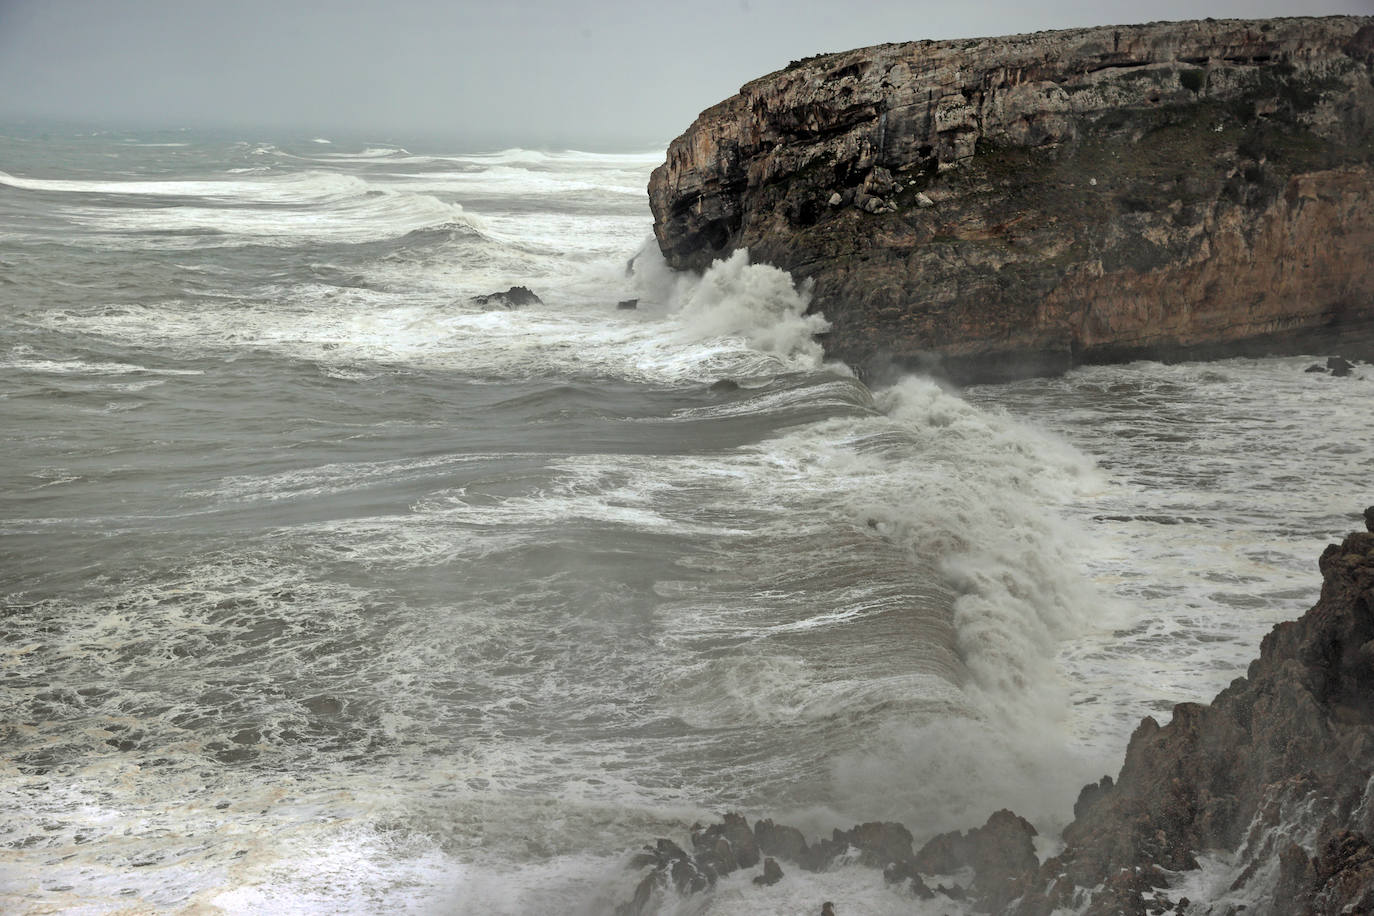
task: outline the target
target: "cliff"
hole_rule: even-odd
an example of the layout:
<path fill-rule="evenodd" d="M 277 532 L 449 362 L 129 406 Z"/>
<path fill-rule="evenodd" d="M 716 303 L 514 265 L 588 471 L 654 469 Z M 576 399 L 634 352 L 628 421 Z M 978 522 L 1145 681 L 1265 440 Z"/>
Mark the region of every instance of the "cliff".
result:
<path fill-rule="evenodd" d="M 1031 916 L 1068 912 L 1097 916 L 1174 913 L 1200 916 L 1314 916 L 1374 912 L 1374 506 L 1364 511 L 1368 532 L 1354 533 L 1321 554 L 1321 599 L 1299 620 L 1278 624 L 1262 642 L 1259 658 L 1209 705 L 1179 704 L 1167 726 L 1146 717 L 1130 739 L 1120 774 L 1083 788 L 1063 837 L 1063 852 L 1041 864 L 1035 856 L 1032 825 L 1008 811 L 998 811 L 979 829 L 939 835 L 914 852 L 911 833 L 900 823 L 868 823 L 810 843 L 796 829 L 760 819 L 752 828 L 742 816 L 729 814 L 720 825 L 693 828 L 690 853 L 666 838 L 635 860 L 635 867 L 650 866 L 620 916 L 654 913 L 671 889 L 683 895 L 705 891 L 730 873 L 778 858 L 809 871 L 824 871 L 843 858 L 882 869 L 886 881 L 921 899 L 969 901 L 976 912 Z M 773 884 L 786 879 L 776 860 L 753 883 Z M 961 883 L 929 884 L 962 873 Z M 1200 869 L 1202 856 L 1212 857 L 1211 869 Z"/>
<path fill-rule="evenodd" d="M 938 369 L 959 380 L 989 379 L 1057 371 L 1084 362 L 1333 350 L 1374 352 L 1374 16 L 1165 23 L 1039 33 L 1004 38 L 891 44 L 810 58 L 746 84 L 739 94 L 705 111 L 673 144 L 648 185 L 658 244 L 672 267 L 698 269 L 738 248 L 814 282 L 813 305 L 833 322 L 827 352 L 860 367 L 886 363 Z"/>

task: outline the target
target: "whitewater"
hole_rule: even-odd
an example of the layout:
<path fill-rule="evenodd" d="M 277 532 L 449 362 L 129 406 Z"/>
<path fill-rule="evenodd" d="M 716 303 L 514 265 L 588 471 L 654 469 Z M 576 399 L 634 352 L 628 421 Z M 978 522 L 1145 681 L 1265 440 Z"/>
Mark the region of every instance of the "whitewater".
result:
<path fill-rule="evenodd" d="M 1374 379 L 1303 373 L 1313 357 L 1082 368 L 1063 377 L 955 390 L 918 375 L 874 387 L 823 354 L 827 318 L 810 311 L 807 287 L 740 251 L 698 276 L 670 272 L 654 247 L 644 185 L 663 154 L 415 150 L 370 138 L 244 138 L 210 134 L 33 131 L 0 129 L 0 800 L 0 910 L 24 913 L 605 913 L 629 898 L 637 879 L 628 862 L 643 844 L 736 811 L 824 833 L 871 819 L 902 820 L 920 840 L 1009 807 L 1037 823 L 1047 851 L 1082 785 L 1115 770 L 1138 718 L 1209 697 L 1243 671 L 1264 632 L 1315 601 L 1321 547 L 1357 526 L 1374 427 L 1350 422 L 1350 402 L 1374 396 Z M 924 912 L 872 869 L 848 865 L 759 889 L 737 874 L 707 895 L 665 902 L 665 912 L 794 914 L 844 900 L 840 913 Z M 520 284 L 543 301 L 512 310 L 471 301 Z"/>

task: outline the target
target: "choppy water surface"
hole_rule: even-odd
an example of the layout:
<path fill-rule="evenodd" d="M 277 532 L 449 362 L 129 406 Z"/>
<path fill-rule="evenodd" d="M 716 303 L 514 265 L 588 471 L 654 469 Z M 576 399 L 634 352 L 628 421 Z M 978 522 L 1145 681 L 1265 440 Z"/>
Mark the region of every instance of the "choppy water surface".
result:
<path fill-rule="evenodd" d="M 878 817 L 904 819 L 918 836 L 977 822 L 1006 804 L 1053 829 L 1082 783 L 1114 768 L 1137 716 L 1210 695 L 1242 671 L 1263 631 L 1313 602 L 1320 546 L 1354 526 L 1369 493 L 1371 379 L 1304 375 L 1305 359 L 1111 367 L 955 394 L 919 377 L 874 392 L 822 356 L 813 336 L 826 326 L 785 274 L 738 256 L 697 278 L 670 275 L 650 245 L 644 184 L 659 155 L 413 153 L 383 142 L 246 142 L 193 135 L 29 135 L 0 139 L 0 422 L 6 432 L 0 471 L 0 902 L 13 911 L 601 912 L 629 895 L 628 851 L 727 808 L 820 830 Z M 911 912 L 874 872 L 853 868 L 760 890 L 740 881 L 691 906 L 715 912 L 797 912 L 843 898 L 871 912 Z M 545 304 L 507 311 L 467 299 L 518 284 L 533 287 Z"/>

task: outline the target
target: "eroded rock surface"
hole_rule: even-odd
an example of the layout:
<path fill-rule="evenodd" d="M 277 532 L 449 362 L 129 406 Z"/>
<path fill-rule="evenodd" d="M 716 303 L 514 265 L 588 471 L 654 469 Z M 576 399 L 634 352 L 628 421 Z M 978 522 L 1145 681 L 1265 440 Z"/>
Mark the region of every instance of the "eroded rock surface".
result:
<path fill-rule="evenodd" d="M 1367 359 L 1374 342 L 1374 40 L 1374 17 L 1331 17 L 1167 23 L 1038 33 L 1004 38 L 891 44 L 810 58 L 749 83 L 735 96 L 707 110 L 671 146 L 648 186 L 659 247 L 675 268 L 700 268 L 738 248 L 815 283 L 813 306 L 833 322 L 827 351 L 856 365 L 934 365 L 957 379 L 999 378 L 1054 371 L 1082 362 L 1274 352 L 1346 352 Z"/>

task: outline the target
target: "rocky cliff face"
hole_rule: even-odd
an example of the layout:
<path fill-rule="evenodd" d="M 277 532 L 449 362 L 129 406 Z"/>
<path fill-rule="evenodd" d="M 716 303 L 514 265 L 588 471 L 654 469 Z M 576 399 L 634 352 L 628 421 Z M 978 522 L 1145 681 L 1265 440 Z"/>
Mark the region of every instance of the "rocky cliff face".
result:
<path fill-rule="evenodd" d="M 755 867 L 761 856 L 776 856 L 805 870 L 824 870 L 841 857 L 873 865 L 915 897 L 969 901 L 974 911 L 1019 916 L 1072 912 L 1095 916 L 1177 913 L 1200 916 L 1285 916 L 1374 912 L 1374 509 L 1365 511 L 1367 532 L 1351 534 L 1320 557 L 1323 583 L 1320 601 L 1299 620 L 1278 625 L 1262 642 L 1259 658 L 1209 705 L 1180 704 L 1166 727 L 1147 717 L 1132 735 L 1120 773 L 1082 790 L 1060 854 L 1040 864 L 1033 851 L 1033 826 L 1008 811 L 996 812 L 982 828 L 937 836 L 913 853 L 912 836 L 901 824 L 865 824 L 809 844 L 798 831 L 762 819 L 753 828 L 739 815 L 693 833 L 694 856 L 665 839 L 635 862 L 651 866 L 622 914 L 651 913 L 670 888 L 681 894 L 704 891 L 733 870 Z M 937 882 L 961 871 L 974 877 L 948 886 Z"/>
<path fill-rule="evenodd" d="M 813 305 L 834 323 L 826 349 L 853 364 L 937 365 L 957 379 L 990 378 L 1054 371 L 1082 362 L 1374 347 L 1374 30 L 1374 16 L 1170 23 L 1051 32 L 995 39 L 892 44 L 807 59 L 745 85 L 738 95 L 707 110 L 671 146 L 648 186 L 660 249 L 673 267 L 698 269 L 740 247 L 815 284 Z"/>

